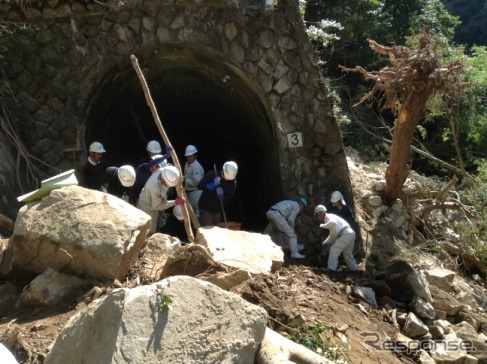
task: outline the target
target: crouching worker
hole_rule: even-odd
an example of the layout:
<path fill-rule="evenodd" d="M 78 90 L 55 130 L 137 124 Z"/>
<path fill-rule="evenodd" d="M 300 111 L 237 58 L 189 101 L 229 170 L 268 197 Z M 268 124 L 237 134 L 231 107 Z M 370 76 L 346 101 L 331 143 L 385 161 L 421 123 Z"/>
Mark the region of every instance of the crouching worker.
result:
<path fill-rule="evenodd" d="M 151 223 L 150 232 L 155 233 L 157 229 L 157 221 L 158 211 L 165 210 L 176 205 L 183 205 L 187 200 L 183 197 L 178 197 L 174 200 L 168 200 L 167 195 L 169 188 L 176 186 L 176 185 L 180 178 L 180 174 L 177 168 L 173 166 L 166 166 L 152 174 L 147 181 L 139 196 L 137 207 L 151 216 Z"/>
<path fill-rule="evenodd" d="M 105 175 L 108 182 L 107 192 L 120 198 L 128 202 L 128 195 L 130 188 L 134 185 L 136 178 L 136 173 L 133 167 L 129 165 L 124 165 L 120 167 L 108 167 L 105 171 Z"/>
<path fill-rule="evenodd" d="M 358 270 L 357 264 L 353 256 L 354 243 L 356 236 L 354 230 L 350 227 L 349 223 L 342 218 L 336 215 L 327 212 L 327 210 L 324 205 L 319 205 L 315 207 L 314 213 L 317 219 L 320 223 L 320 228 L 327 229 L 330 231 L 329 235 L 322 244 L 324 246 L 331 243 L 331 247 L 329 253 L 327 266 L 326 270 L 336 271 L 338 266 L 338 259 L 341 253 L 349 269 L 354 272 Z"/>
<path fill-rule="evenodd" d="M 303 197 L 301 197 L 296 200 L 284 200 L 274 205 L 267 211 L 266 216 L 271 226 L 281 232 L 288 239 L 289 247 L 291 254 L 291 258 L 298 259 L 304 258 L 306 256 L 299 253 L 299 248 L 303 248 L 297 244 L 297 236 L 294 230 L 294 224 L 296 217 L 307 205 L 307 200 Z M 268 231 L 267 227 L 265 231 Z"/>

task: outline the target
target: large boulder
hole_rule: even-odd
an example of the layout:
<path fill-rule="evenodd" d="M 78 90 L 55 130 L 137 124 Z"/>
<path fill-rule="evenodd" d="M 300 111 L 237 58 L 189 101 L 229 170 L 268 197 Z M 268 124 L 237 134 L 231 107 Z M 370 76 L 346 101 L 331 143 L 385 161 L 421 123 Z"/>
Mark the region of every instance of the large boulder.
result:
<path fill-rule="evenodd" d="M 428 282 L 420 271 L 418 271 L 407 262 L 403 261 L 395 261 L 386 269 L 386 283 L 391 287 L 393 298 L 399 301 L 408 302 L 412 301 L 416 297 L 421 298 L 427 302 L 432 303 L 432 298 Z"/>
<path fill-rule="evenodd" d="M 467 360 L 468 356 L 461 339 L 452 331 L 449 334 L 445 335 L 444 340 L 440 341 L 435 341 L 430 349 L 430 354 L 437 364 L 462 364 L 468 361 Z"/>
<path fill-rule="evenodd" d="M 243 269 L 248 271 L 253 274 L 263 273 L 268 274 L 281 268 L 284 262 L 284 254 L 281 248 L 272 241 L 269 235 L 242 231 L 237 231 L 215 227 L 205 227 L 198 229 L 195 239 L 196 243 L 205 246 L 212 255 L 215 261 L 232 268 Z"/>
<path fill-rule="evenodd" d="M 429 283 L 447 292 L 450 292 L 452 287 L 453 281 L 455 277 L 455 272 L 446 269 L 440 268 L 433 268 L 425 271 L 425 275 Z"/>
<path fill-rule="evenodd" d="M 478 359 L 480 363 L 487 363 L 487 343 L 478 334 L 476 330 L 472 325 L 464 321 L 457 324 L 451 326 L 451 329 L 455 332 L 457 336 L 464 341 L 466 350 L 468 354 L 470 354 Z"/>
<path fill-rule="evenodd" d="M 409 312 L 406 321 L 404 325 L 404 330 L 405 334 L 409 337 L 414 338 L 421 336 L 422 336 L 428 333 L 428 328 L 413 312 Z"/>
<path fill-rule="evenodd" d="M 294 342 L 274 331 L 268 328 L 266 330 L 264 339 L 257 353 L 255 363 L 258 364 L 290 364 L 295 363 L 318 364 L 333 364 L 333 361 L 329 360 L 305 347 Z"/>
<path fill-rule="evenodd" d="M 440 310 L 445 312 L 448 316 L 452 316 L 456 315 L 461 311 L 464 306 L 454 297 L 450 294 L 432 285 L 431 291 L 433 298 L 432 306 L 433 306 L 435 310 Z"/>
<path fill-rule="evenodd" d="M 434 319 L 436 316 L 436 312 L 432 305 L 418 297 L 416 297 L 409 305 L 410 308 L 419 318 L 424 319 Z"/>
<path fill-rule="evenodd" d="M 174 276 L 154 284 L 128 289 L 116 289 L 106 296 L 94 301 L 83 311 L 72 317 L 58 337 L 45 360 L 45 364 L 62 363 L 158 363 L 253 363 L 256 352 L 265 335 L 267 316 L 265 310 L 247 302 L 237 295 L 224 291 L 210 283 L 186 276 Z"/>
<path fill-rule="evenodd" d="M 49 267 L 43 274 L 36 277 L 21 293 L 17 302 L 17 307 L 35 307 L 54 306 L 63 303 L 80 295 L 91 284 L 90 280 L 82 279 L 78 277 L 57 272 Z"/>
<path fill-rule="evenodd" d="M 150 216 L 113 195 L 76 186 L 68 186 L 53 191 L 39 202 L 29 203 L 20 209 L 15 225 L 14 231 L 2 262 L 1 270 L 3 275 L 33 277 L 43 273 L 48 267 L 60 272 L 82 276 L 89 276 L 100 280 L 115 279 L 122 281 L 126 276 L 131 264 L 135 261 L 144 241 L 150 222 Z"/>

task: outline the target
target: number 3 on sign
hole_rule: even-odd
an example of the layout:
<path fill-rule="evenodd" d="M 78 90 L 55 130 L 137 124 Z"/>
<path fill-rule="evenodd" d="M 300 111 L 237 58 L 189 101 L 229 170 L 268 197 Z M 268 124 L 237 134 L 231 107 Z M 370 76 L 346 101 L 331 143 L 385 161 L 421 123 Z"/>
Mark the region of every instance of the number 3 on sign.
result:
<path fill-rule="evenodd" d="M 288 147 L 290 148 L 294 148 L 303 146 L 303 142 L 302 133 L 300 132 L 293 132 L 295 133 L 291 133 L 287 134 L 288 143 Z"/>

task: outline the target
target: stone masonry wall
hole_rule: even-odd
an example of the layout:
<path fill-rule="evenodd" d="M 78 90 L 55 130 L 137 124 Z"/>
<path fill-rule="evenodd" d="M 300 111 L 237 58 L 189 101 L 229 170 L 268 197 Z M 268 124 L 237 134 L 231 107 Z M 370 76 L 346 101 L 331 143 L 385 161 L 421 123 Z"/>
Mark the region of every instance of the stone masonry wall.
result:
<path fill-rule="evenodd" d="M 93 87 L 115 64 L 146 47 L 173 41 L 194 43 L 221 52 L 235 61 L 248 76 L 256 81 L 271 107 L 281 167 L 283 190 L 313 197 L 313 203 L 322 203 L 333 186 L 340 186 L 348 201 L 352 201 L 350 182 L 340 133 L 336 121 L 332 115 L 332 102 L 307 38 L 304 26 L 297 9 L 297 0 L 279 1 L 272 7 L 241 8 L 232 1 L 168 1 L 140 1 L 109 2 L 104 5 L 92 2 L 51 1 L 34 3 L 23 9 L 0 2 L 0 21 L 22 21 L 38 27 L 33 40 L 37 48 L 36 53 L 25 59 L 10 59 L 10 77 L 16 98 L 28 115 L 24 121 L 30 133 L 25 142 L 30 152 L 50 165 L 62 168 L 70 166 L 68 150 L 79 142 L 79 129 L 86 122 L 85 114 Z M 300 235 L 313 242 L 319 238 L 308 234 L 315 224 L 309 216 L 301 218 Z M 287 132 L 303 132 L 304 144 L 302 148 L 288 149 Z"/>

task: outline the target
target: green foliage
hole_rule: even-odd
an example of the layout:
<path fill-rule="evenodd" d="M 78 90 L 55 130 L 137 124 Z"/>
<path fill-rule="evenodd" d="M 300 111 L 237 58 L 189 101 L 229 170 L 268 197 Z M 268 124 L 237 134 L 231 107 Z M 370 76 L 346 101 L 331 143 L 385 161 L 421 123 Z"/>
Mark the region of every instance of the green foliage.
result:
<path fill-rule="evenodd" d="M 479 160 L 477 172 L 475 181 L 465 181 L 463 185 L 464 188 L 463 193 L 462 200 L 464 200 L 466 204 L 470 205 L 477 206 L 481 209 L 484 210 L 487 204 L 487 159 L 482 159 L 484 160 Z"/>
<path fill-rule="evenodd" d="M 474 253 L 478 259 L 487 265 L 487 160 L 479 160 L 477 176 L 476 180 L 472 182 L 468 181 L 464 183 L 462 195 L 462 200 L 467 204 L 475 207 L 475 214 L 477 219 L 470 221 L 458 221 L 457 230 L 462 237 L 463 249 Z"/>
<path fill-rule="evenodd" d="M 471 56 L 466 58 L 466 70 L 464 76 L 465 81 L 469 83 L 470 87 L 461 106 L 462 128 L 462 134 L 470 152 L 474 155 L 478 155 L 487 156 L 487 59 L 487 47 L 473 47 Z"/>
<path fill-rule="evenodd" d="M 324 2 L 307 2 L 305 18 L 309 36 L 318 51 L 324 68 L 324 74 L 330 78 L 330 84 L 336 91 L 335 100 L 343 100 L 335 108 L 335 116 L 346 115 L 339 118 L 339 125 L 346 143 L 359 151 L 366 160 L 386 159 L 390 146 L 380 141 L 380 137 L 390 139 L 394 119 L 391 113 L 381 111 L 377 102 L 364 103 L 360 108 L 351 107 L 359 101 L 359 96 L 367 93 L 371 86 L 357 73 L 343 73 L 338 66 L 353 67 L 359 65 L 369 70 L 380 69 L 383 64 L 369 46 L 368 40 L 372 39 L 381 44 L 388 45 L 393 43 L 404 44 L 409 37 L 425 29 L 434 37 L 450 41 L 453 35 L 454 28 L 458 23 L 458 19 L 448 13 L 443 6 L 440 0 L 333 0 Z M 443 133 L 432 135 L 438 128 L 431 123 L 431 131 L 426 128 L 420 130 L 423 141 L 427 141 L 430 136 L 437 142 Z M 447 149 L 451 159 L 455 160 L 455 149 Z M 450 124 L 444 118 L 442 130 L 447 130 Z M 370 143 L 371 134 L 376 135 L 375 143 Z M 439 98 L 435 101 L 443 101 Z"/>
<path fill-rule="evenodd" d="M 158 289 L 156 292 L 157 298 L 156 306 L 156 310 L 160 312 L 167 312 L 172 309 L 171 305 L 170 305 L 173 301 L 171 297 L 164 295 L 162 290 Z"/>
<path fill-rule="evenodd" d="M 352 66 L 358 65 L 367 66 L 375 61 L 375 56 L 369 48 L 367 40 L 372 39 L 382 44 L 397 43 L 404 43 L 406 37 L 419 33 L 421 29 L 426 29 L 430 34 L 447 39 L 452 39 L 454 26 L 458 24 L 458 20 L 447 12 L 439 0 L 387 0 L 383 1 L 375 0 L 332 0 L 327 2 L 322 1 L 310 2 L 306 5 L 305 20 L 312 40 L 319 40 L 319 48 L 322 52 L 321 59 L 328 65 L 327 72 L 335 74 L 337 65 Z"/>
<path fill-rule="evenodd" d="M 332 343 L 330 339 L 326 336 L 325 331 L 332 329 L 330 325 L 319 323 L 313 324 L 303 325 L 294 329 L 289 336 L 289 339 L 297 343 L 302 345 L 324 357 L 337 363 L 342 363 L 346 362 L 340 357 L 342 356 L 339 348 Z"/>
<path fill-rule="evenodd" d="M 312 41 L 317 41 L 321 42 L 322 46 L 326 47 L 332 44 L 332 42 L 336 41 L 340 39 L 333 29 L 340 31 L 344 29 L 338 22 L 334 21 L 326 20 L 322 19 L 316 26 L 312 25 L 307 28 L 307 33 L 309 37 Z"/>
<path fill-rule="evenodd" d="M 377 17 L 380 12 L 380 1 L 354 0 L 347 0 L 343 1 L 333 0 L 324 2 L 311 2 L 307 4 L 305 16 L 306 25 L 312 30 L 312 33 L 316 33 L 316 28 L 321 28 L 325 34 L 316 42 L 317 49 L 321 51 L 321 58 L 327 65 L 327 73 L 341 75 L 338 69 L 338 65 L 349 65 L 366 64 L 370 61 L 372 54 L 367 44 L 367 38 L 373 38 L 376 30 L 380 21 Z M 326 39 L 325 43 L 320 39 Z"/>
<path fill-rule="evenodd" d="M 444 108 L 445 96 L 437 96 L 429 100 L 427 108 L 426 120 L 428 123 L 424 125 L 426 133 L 422 134 L 422 143 L 439 158 L 454 164 L 457 163 L 456 154 L 452 146 L 453 137 L 451 125 L 455 125 L 458 130 L 459 145 L 468 171 L 473 172 L 477 167 L 476 160 L 487 155 L 487 47 L 473 47 L 470 55 L 463 54 L 463 47 L 449 47 L 447 57 L 460 59 L 464 65 L 461 81 L 468 86 L 459 102 L 449 109 Z"/>
<path fill-rule="evenodd" d="M 415 16 L 411 16 L 409 20 L 409 27 L 407 35 L 413 35 L 424 29 L 432 36 L 445 39 L 446 40 L 451 40 L 454 35 L 454 28 L 460 23 L 459 19 L 448 12 L 443 5 L 440 0 L 427 0 L 425 1 L 419 1 L 419 10 Z"/>
<path fill-rule="evenodd" d="M 472 45 L 487 45 L 487 38 L 485 37 L 485 33 L 487 25 L 487 8 L 485 5 L 485 1 L 445 0 L 441 0 L 447 10 L 452 14 L 459 17 L 461 20 L 461 24 L 456 28 L 455 32 L 454 41 L 461 44 Z"/>

